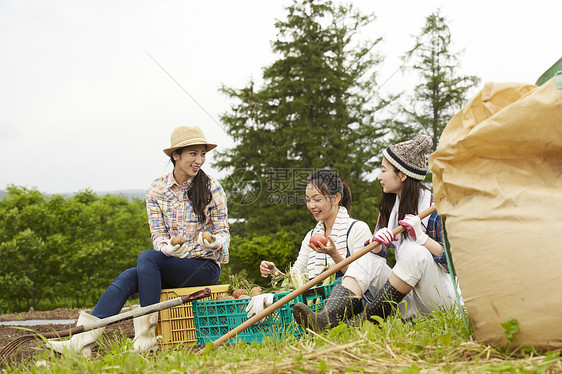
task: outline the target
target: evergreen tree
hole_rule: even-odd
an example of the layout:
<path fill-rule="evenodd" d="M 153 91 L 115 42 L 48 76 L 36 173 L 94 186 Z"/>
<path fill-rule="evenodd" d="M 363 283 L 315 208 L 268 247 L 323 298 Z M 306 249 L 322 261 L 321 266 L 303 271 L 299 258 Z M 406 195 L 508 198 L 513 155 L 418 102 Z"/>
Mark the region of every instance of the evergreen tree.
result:
<path fill-rule="evenodd" d="M 481 80 L 476 76 L 464 76 L 458 74 L 460 63 L 459 56 L 460 52 L 454 53 L 449 50 L 452 38 L 446 19 L 438 10 L 427 17 L 426 22 L 419 35 L 415 37 L 414 47 L 405 54 L 404 60 L 412 60 L 413 64 L 409 66 L 419 77 L 419 84 L 415 86 L 414 93 L 407 102 L 411 104 L 402 106 L 405 121 L 396 121 L 392 129 L 393 141 L 397 142 L 407 140 L 421 133 L 431 136 L 433 140 L 432 152 L 436 149 L 440 135 L 451 117 L 467 102 L 466 95 Z"/>
<path fill-rule="evenodd" d="M 375 124 L 375 113 L 388 103 L 375 94 L 376 68 L 382 59 L 373 50 L 380 40 L 369 41 L 359 40 L 360 30 L 374 20 L 374 15 L 362 15 L 350 5 L 334 5 L 330 0 L 305 0 L 295 2 L 287 8 L 287 19 L 275 22 L 279 33 L 271 48 L 280 58 L 263 70 L 263 86 L 259 89 L 253 81 L 243 89 L 222 88 L 223 92 L 237 102 L 222 118 L 228 133 L 236 141 L 236 147 L 218 154 L 216 167 L 230 172 L 223 182 L 229 198 L 229 217 L 243 220 L 240 225 L 231 225 L 235 234 L 268 234 L 283 231 L 294 233 L 295 242 L 299 244 L 303 235 L 312 227 L 314 220 L 304 205 L 304 191 L 306 178 L 314 169 L 328 167 L 337 170 L 341 178 L 350 186 L 353 196 L 352 216 L 365 220 L 373 227 L 377 214 L 378 188 L 365 179 L 375 166 L 372 159 L 378 152 L 376 140 L 383 134 L 382 126 Z"/>

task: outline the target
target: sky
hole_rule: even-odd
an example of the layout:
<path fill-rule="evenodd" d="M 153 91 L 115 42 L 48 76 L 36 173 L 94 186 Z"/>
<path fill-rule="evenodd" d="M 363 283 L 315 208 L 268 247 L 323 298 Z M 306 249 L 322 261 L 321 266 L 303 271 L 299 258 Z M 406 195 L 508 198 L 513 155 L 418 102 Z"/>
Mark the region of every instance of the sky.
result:
<path fill-rule="evenodd" d="M 284 0 L 258 0 L 152 1 L 0 0 L 0 191 L 10 185 L 35 188 L 44 193 L 70 193 L 90 188 L 97 192 L 124 190 L 145 190 L 153 180 L 171 170 L 171 165 L 162 150 L 170 146 L 170 133 L 179 125 L 199 125 L 209 140 L 223 150 L 235 145 L 218 120 L 234 103 L 218 90 L 222 86 L 241 89 L 252 79 L 259 83 L 263 68 L 276 61 L 270 45 L 276 36 L 275 20 L 285 19 L 285 7 L 293 2 Z M 562 56 L 556 37 L 562 11 L 562 2 L 538 0 L 517 5 L 512 1 L 472 1 L 416 0 L 393 1 L 355 0 L 354 4 L 365 13 L 375 13 L 377 18 L 363 33 L 365 38 L 384 37 L 377 50 L 386 58 L 378 72 L 388 93 L 401 91 L 416 84 L 395 71 L 401 63 L 400 56 L 413 45 L 413 36 L 419 34 L 427 16 L 438 8 L 447 19 L 453 39 L 452 51 L 461 51 L 462 74 L 479 76 L 485 82 L 517 82 L 533 84 L 540 75 Z M 210 151 L 204 170 L 217 178 L 223 176 L 212 167 L 213 157 Z"/>

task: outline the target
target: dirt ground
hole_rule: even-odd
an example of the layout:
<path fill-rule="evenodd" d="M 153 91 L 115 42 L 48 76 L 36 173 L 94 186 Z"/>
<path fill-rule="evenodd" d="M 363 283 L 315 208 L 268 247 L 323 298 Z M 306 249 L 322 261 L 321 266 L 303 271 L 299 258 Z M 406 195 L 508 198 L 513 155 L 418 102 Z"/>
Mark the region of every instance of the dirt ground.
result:
<path fill-rule="evenodd" d="M 35 311 L 31 310 L 27 312 L 11 314 L 0 315 L 0 321 L 29 320 L 54 320 L 77 319 L 81 310 L 77 309 L 60 308 L 50 311 Z M 33 355 L 38 350 L 46 347 L 39 339 L 32 339 L 20 345 L 18 351 L 9 358 L 12 363 L 14 360 L 19 361 Z M 105 331 L 106 337 L 110 339 L 116 335 L 125 335 L 130 338 L 134 338 L 134 330 L 132 320 L 127 320 L 108 326 Z M 0 325 L 0 351 L 8 343 L 20 336 L 29 334 L 29 331 L 13 327 L 15 326 Z M 49 324 L 26 327 L 38 333 L 43 333 L 62 330 L 74 327 L 74 325 Z M 0 369 L 6 365 L 0 356 Z M 97 350 L 97 346 L 92 349 L 94 356 Z"/>

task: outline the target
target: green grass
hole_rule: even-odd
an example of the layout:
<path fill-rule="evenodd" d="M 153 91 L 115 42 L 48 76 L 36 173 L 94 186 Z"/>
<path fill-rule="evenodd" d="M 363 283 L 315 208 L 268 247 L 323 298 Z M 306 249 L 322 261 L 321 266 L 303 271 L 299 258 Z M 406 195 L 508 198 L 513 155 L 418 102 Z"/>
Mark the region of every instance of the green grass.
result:
<path fill-rule="evenodd" d="M 517 351 L 510 353 L 503 347 L 492 347 L 474 341 L 457 313 L 435 312 L 428 318 L 404 322 L 398 318 L 391 318 L 378 324 L 366 323 L 358 327 L 352 327 L 342 324 L 321 335 L 307 334 L 299 339 L 288 337 L 282 340 L 266 339 L 261 343 L 224 345 L 213 350 L 211 343 L 197 354 L 185 348 L 159 351 L 152 354 L 139 354 L 133 351 L 131 341 L 126 339 L 101 344 L 97 357 L 90 360 L 72 355 L 59 356 L 43 349 L 39 350 L 32 360 L 7 366 L 3 372 L 10 373 L 239 373 L 379 373 L 430 373 L 453 372 L 480 373 L 562 373 L 562 363 L 559 352 L 538 352 L 531 349 Z"/>

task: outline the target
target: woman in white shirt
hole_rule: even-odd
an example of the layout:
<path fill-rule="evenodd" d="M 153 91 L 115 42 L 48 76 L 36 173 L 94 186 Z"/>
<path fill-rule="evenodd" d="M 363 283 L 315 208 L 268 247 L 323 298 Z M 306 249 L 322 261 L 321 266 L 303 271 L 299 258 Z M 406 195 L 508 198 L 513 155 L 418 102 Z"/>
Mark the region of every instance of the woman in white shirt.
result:
<path fill-rule="evenodd" d="M 319 169 L 312 173 L 308 179 L 305 192 L 307 207 L 318 222 L 314 228 L 306 234 L 302 242 L 299 254 L 291 270 L 295 275 L 306 274 L 308 279 L 312 279 L 322 272 L 324 268 L 340 262 L 345 258 L 363 247 L 365 242 L 371 238 L 372 234 L 370 228 L 365 222 L 354 219 L 350 217 L 351 202 L 352 198 L 350 189 L 339 177 L 336 171 L 329 169 Z M 271 274 L 282 274 L 272 262 L 263 260 L 260 265 L 260 272 L 263 278 Z M 310 243 L 310 238 L 316 234 L 322 234 L 327 240 L 326 246 L 320 243 L 316 245 Z M 345 273 L 347 267 L 341 270 Z"/>

